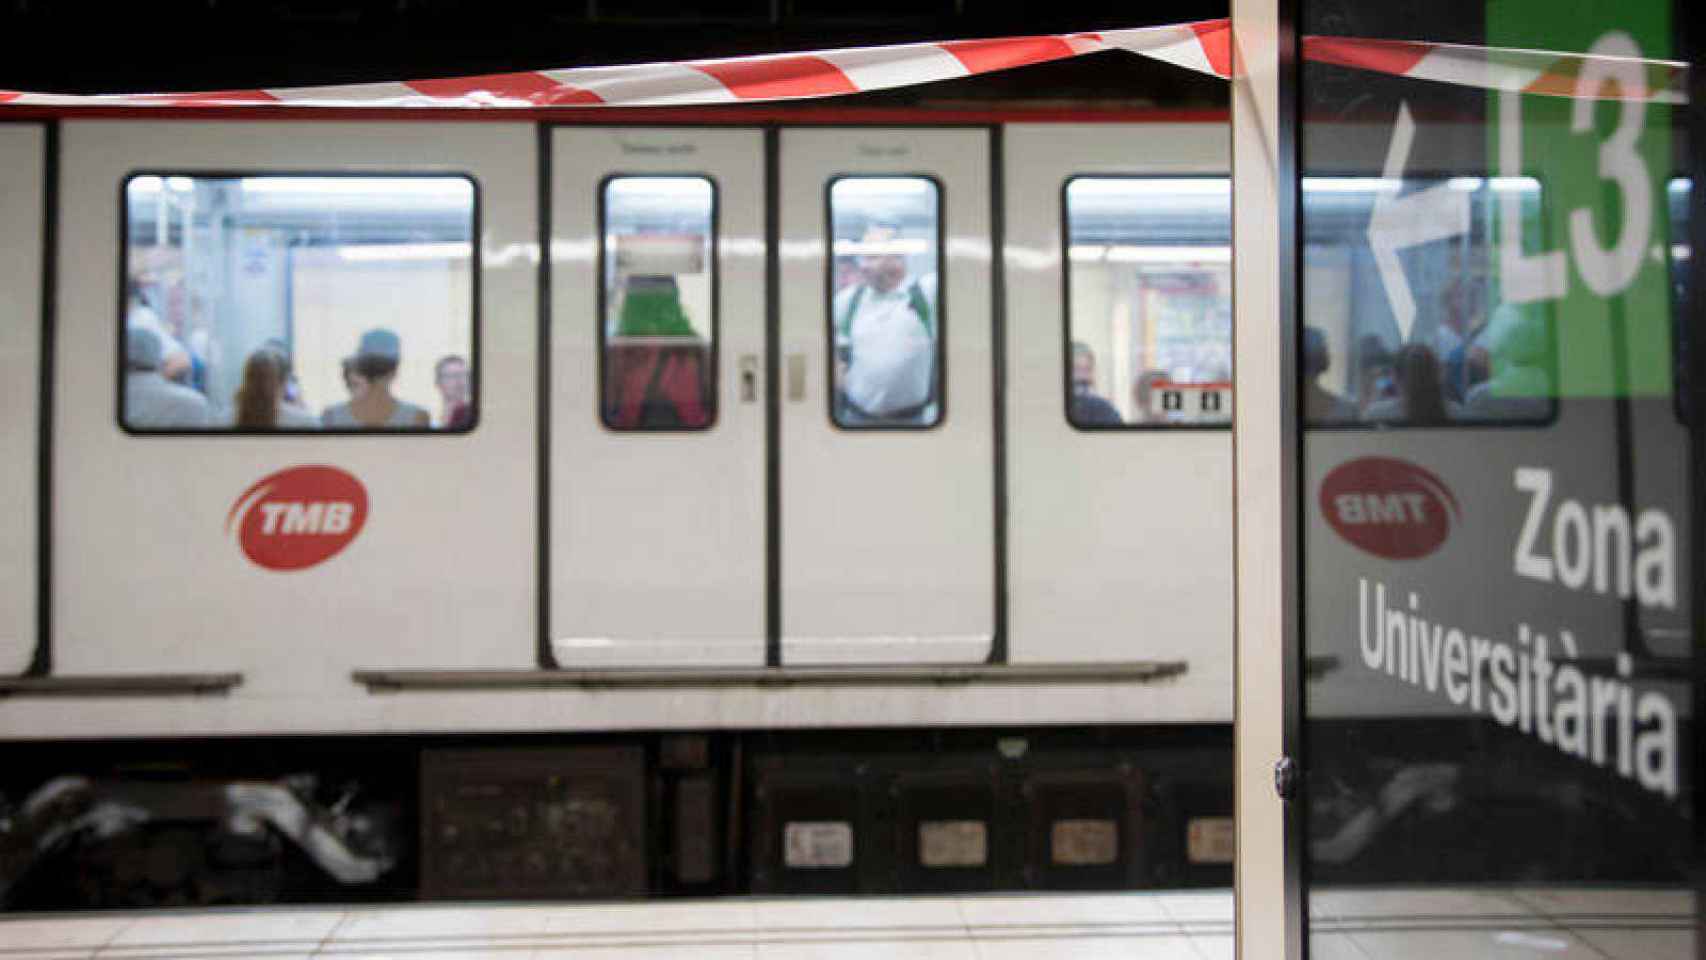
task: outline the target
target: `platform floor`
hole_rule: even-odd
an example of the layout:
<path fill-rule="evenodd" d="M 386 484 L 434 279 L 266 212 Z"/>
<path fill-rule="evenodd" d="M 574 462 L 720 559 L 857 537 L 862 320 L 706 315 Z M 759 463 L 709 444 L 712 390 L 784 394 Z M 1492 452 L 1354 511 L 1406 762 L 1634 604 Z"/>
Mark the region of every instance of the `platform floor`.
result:
<path fill-rule="evenodd" d="M 568 905 L 414 905 L 336 909 L 277 908 L 11 917 L 0 919 L 0 960 L 70 960 L 74 958 L 345 958 L 413 960 L 655 960 L 668 957 L 715 960 L 878 958 L 882 960 L 1099 960 L 1112 957 L 1152 960 L 1233 960 L 1233 900 L 1229 891 L 1081 895 L 1005 895 L 859 899 L 732 900 Z M 1542 957 L 1560 960 L 1624 960 L 1693 957 L 1693 897 L 1676 891 L 1547 889 L 1441 890 L 1323 891 L 1314 902 L 1314 957 L 1325 960 L 1440 960 L 1450 957 Z"/>

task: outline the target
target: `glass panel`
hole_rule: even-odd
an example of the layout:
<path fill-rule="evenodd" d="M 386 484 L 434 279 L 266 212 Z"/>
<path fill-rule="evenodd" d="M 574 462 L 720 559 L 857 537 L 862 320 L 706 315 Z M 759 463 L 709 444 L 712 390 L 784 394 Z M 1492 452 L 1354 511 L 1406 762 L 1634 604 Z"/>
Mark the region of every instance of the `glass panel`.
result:
<path fill-rule="evenodd" d="M 1690 507 L 1696 500 L 1687 433 L 1676 415 L 1676 297 L 1688 241 L 1680 216 L 1686 192 L 1674 178 L 1687 156 L 1685 109 L 1641 92 L 1674 71 L 1640 59 L 1672 59 L 1672 27 L 1685 9 L 1666 0 L 1506 0 L 1441 8 L 1308 0 L 1300 32 L 1596 55 L 1598 59 L 1498 91 L 1308 61 L 1302 71 L 1301 411 L 1303 578 L 1308 905 L 1312 951 L 1377 956 L 1694 957 L 1692 700 Z M 1460 63 L 1498 75 L 1511 69 L 1505 56 L 1465 52 Z"/>
<path fill-rule="evenodd" d="M 1069 422 L 1080 428 L 1229 425 L 1232 413 L 1231 388 L 1230 188 L 1227 178 L 1077 177 L 1067 182 L 1064 190 L 1068 275 L 1065 293 L 1069 348 L 1066 409 Z"/>
<path fill-rule="evenodd" d="M 602 242 L 601 255 L 602 419 L 613 430 L 695 430 L 708 428 L 716 417 L 716 337 L 715 185 L 704 176 L 625 176 L 607 179 L 601 200 Z"/>
<path fill-rule="evenodd" d="M 463 176 L 201 176 L 144 173 L 126 180 L 121 421 L 132 432 L 215 431 L 468 431 L 478 416 L 474 360 L 474 287 L 477 270 L 475 183 Z"/>
<path fill-rule="evenodd" d="M 1498 214 L 1514 210 L 1525 233 L 1537 234 L 1544 225 L 1540 182 L 1532 177 L 1482 177 L 1472 168 L 1467 175 L 1447 177 L 1431 174 L 1406 178 L 1406 189 L 1433 190 L 1470 215 L 1466 228 L 1446 241 L 1422 245 L 1402 258 L 1415 311 L 1408 333 L 1403 335 L 1382 284 L 1381 262 L 1369 242 L 1368 230 L 1375 207 L 1391 201 L 1398 182 L 1370 176 L 1310 176 L 1303 183 L 1307 220 L 1303 316 L 1307 317 L 1299 359 L 1304 372 L 1303 415 L 1314 425 L 1438 426 L 1448 423 L 1544 423 L 1555 408 L 1550 385 L 1557 374 L 1552 328 L 1526 305 L 1490 302 L 1489 258 L 1495 247 Z"/>
<path fill-rule="evenodd" d="M 834 423 L 845 428 L 934 426 L 942 420 L 942 332 L 945 323 L 939 291 L 941 271 L 941 188 L 932 178 L 914 177 L 843 177 L 832 181 L 829 191 L 829 212 L 833 249 L 829 287 L 833 368 L 831 406 Z"/>

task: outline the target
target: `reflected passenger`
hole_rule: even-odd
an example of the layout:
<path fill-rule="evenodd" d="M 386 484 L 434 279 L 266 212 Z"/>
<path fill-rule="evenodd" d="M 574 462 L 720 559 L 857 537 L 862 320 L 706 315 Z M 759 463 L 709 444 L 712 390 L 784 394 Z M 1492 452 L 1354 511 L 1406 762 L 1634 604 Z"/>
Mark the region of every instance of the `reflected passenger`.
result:
<path fill-rule="evenodd" d="M 240 430 L 312 429 L 320 425 L 307 411 L 286 402 L 285 397 L 288 380 L 288 367 L 283 355 L 264 347 L 252 354 L 245 363 L 242 381 L 233 398 L 235 413 L 233 426 Z"/>
<path fill-rule="evenodd" d="M 133 326 L 126 330 L 126 366 L 124 407 L 126 424 L 133 429 L 203 429 L 210 425 L 210 411 L 206 399 L 194 390 L 169 381 L 161 373 L 163 346 L 161 337 L 147 327 Z"/>
<path fill-rule="evenodd" d="M 1392 368 L 1393 356 L 1381 337 L 1376 334 L 1364 334 L 1357 342 L 1354 352 L 1355 362 L 1353 366 L 1357 380 L 1357 395 L 1354 399 L 1360 408 L 1365 410 L 1376 403 L 1397 397 L 1397 388 Z"/>
<path fill-rule="evenodd" d="M 430 426 L 430 414 L 426 409 L 396 398 L 390 390 L 401 360 L 401 339 L 390 329 L 378 328 L 367 331 L 361 336 L 356 353 L 346 367 L 346 384 L 351 384 L 352 398 L 349 402 L 333 405 L 324 411 L 321 419 L 324 426 L 333 429 L 421 429 Z M 362 384 L 357 393 L 355 383 Z"/>
<path fill-rule="evenodd" d="M 1543 419 L 1550 415 L 1551 377 L 1547 374 L 1548 346 L 1544 322 L 1527 309 L 1506 303 L 1496 310 L 1487 335 L 1488 347 L 1486 355 L 1492 376 L 1469 390 L 1464 405 L 1469 416 L 1478 419 Z"/>
<path fill-rule="evenodd" d="M 1421 344 L 1412 343 L 1402 348 L 1395 359 L 1394 368 L 1399 396 L 1371 404 L 1364 412 L 1364 418 L 1371 421 L 1402 422 L 1419 426 L 1442 425 L 1461 416 L 1461 408 L 1445 398 L 1442 367 L 1432 350 Z"/>
<path fill-rule="evenodd" d="M 1095 356 L 1090 347 L 1082 342 L 1074 341 L 1071 346 L 1072 354 L 1072 389 L 1070 411 L 1071 422 L 1079 426 L 1094 426 L 1121 425 L 1123 421 L 1115 407 L 1108 401 L 1094 392 L 1095 370 Z"/>
<path fill-rule="evenodd" d="M 1305 327 L 1302 348 L 1302 366 L 1305 380 L 1302 393 L 1303 414 L 1306 422 L 1326 422 L 1330 423 L 1351 421 L 1356 418 L 1356 407 L 1348 400 L 1320 385 L 1320 379 L 1331 367 L 1331 355 L 1325 334 L 1317 327 Z"/>

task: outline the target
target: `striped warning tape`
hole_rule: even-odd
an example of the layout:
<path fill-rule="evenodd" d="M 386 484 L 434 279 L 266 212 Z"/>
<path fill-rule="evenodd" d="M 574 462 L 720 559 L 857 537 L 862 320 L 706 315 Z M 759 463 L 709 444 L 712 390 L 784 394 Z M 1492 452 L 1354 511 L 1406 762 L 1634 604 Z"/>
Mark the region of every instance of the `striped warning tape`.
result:
<path fill-rule="evenodd" d="M 412 107 L 495 108 L 706 105 L 815 98 L 903 87 L 1053 61 L 1108 50 L 1122 50 L 1226 79 L 1234 74 L 1230 21 L 1218 20 L 1088 33 L 905 44 L 706 60 L 546 70 L 452 78 L 329 86 L 155 94 L 77 95 L 0 91 L 0 105 L 157 107 L 286 106 L 383 108 Z M 1585 65 L 1620 58 L 1420 42 L 1310 36 L 1304 40 L 1304 56 L 1311 61 L 1481 88 L 1571 97 Z M 1649 81 L 1642 95 L 1661 102 L 1685 103 L 1685 64 L 1642 59 Z M 1629 93 L 1614 85 L 1599 85 L 1591 97 L 1623 97 Z"/>
<path fill-rule="evenodd" d="M 1590 99 L 1623 99 L 1637 92 L 1642 99 L 1675 104 L 1686 103 L 1687 66 L 1684 62 L 1457 44 L 1314 36 L 1303 38 L 1303 55 L 1307 61 L 1351 67 L 1415 79 L 1430 80 L 1484 89 Z M 1577 91 L 1582 72 L 1591 65 L 1630 64 L 1641 66 L 1646 83 L 1636 92 L 1619 85 L 1595 83 L 1589 91 Z"/>

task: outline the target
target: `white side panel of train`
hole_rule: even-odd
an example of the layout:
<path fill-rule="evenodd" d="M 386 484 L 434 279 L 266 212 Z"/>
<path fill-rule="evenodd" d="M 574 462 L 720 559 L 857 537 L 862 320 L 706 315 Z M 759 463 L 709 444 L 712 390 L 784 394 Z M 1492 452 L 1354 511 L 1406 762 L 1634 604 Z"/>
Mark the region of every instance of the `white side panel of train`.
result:
<path fill-rule="evenodd" d="M 1232 691 L 1231 432 L 1208 430 L 1080 431 L 1069 424 L 1064 407 L 1063 184 L 1074 175 L 1222 175 L 1228 170 L 1228 133 L 1223 124 L 1157 126 L 1015 125 L 1006 134 L 1009 541 L 1009 654 L 1014 663 L 1179 660 L 1189 665 L 1181 680 L 1133 691 L 1149 715 L 1170 720 L 1229 720 Z"/>
<path fill-rule="evenodd" d="M 65 124 L 58 327 L 54 619 L 55 672 L 67 675 L 235 671 L 246 681 L 222 706 L 237 712 L 262 699 L 287 700 L 325 726 L 341 724 L 336 700 L 366 695 L 349 680 L 353 668 L 527 668 L 535 659 L 534 450 L 536 177 L 534 130 L 524 125 L 145 123 L 91 121 Z M 479 342 L 480 423 L 467 435 L 131 436 L 115 422 L 120 183 L 135 169 L 167 170 L 468 173 L 479 182 L 484 267 Z M 366 526 L 344 552 L 312 568 L 283 574 L 250 564 L 225 528 L 234 501 L 262 476 L 299 464 L 332 464 L 359 478 L 370 501 Z M 404 355 L 404 364 L 430 364 L 435 357 Z"/>
<path fill-rule="evenodd" d="M 763 353 L 765 347 L 763 137 L 759 130 L 571 128 L 554 130 L 552 202 L 551 636 L 560 667 L 659 665 L 762 666 L 765 656 L 765 515 Z M 717 414 L 708 430 L 615 431 L 600 422 L 598 307 L 599 188 L 606 176 L 689 175 L 710 177 L 717 189 L 719 290 Z"/>
<path fill-rule="evenodd" d="M 0 381 L 0 675 L 16 675 L 28 668 L 37 639 L 37 491 L 36 484 L 39 396 L 44 168 L 44 128 L 33 125 L 0 125 L 0 169 L 6 170 L 6 187 L 0 191 L 0 247 L 6 251 L 0 263 Z"/>
<path fill-rule="evenodd" d="M 1131 722 L 1180 716 L 1178 684 L 1039 684 L 587 690 L 572 688 L 374 694 L 350 680 L 352 669 L 532 668 L 536 650 L 536 221 L 536 130 L 507 124 L 188 123 L 68 122 L 63 143 L 55 533 L 55 672 L 72 675 L 233 670 L 246 681 L 228 696 L 0 698 L 0 728 L 10 737 L 240 735 L 345 732 L 470 732 Z M 462 170 L 480 178 L 484 257 L 480 425 L 468 436 L 129 437 L 115 424 L 119 183 L 127 171 L 145 166 L 211 170 Z M 883 547 L 913 589 L 907 604 L 851 624 L 865 631 L 985 635 L 992 630 L 992 530 L 987 160 L 982 131 L 825 131 L 789 148 L 820 159 L 783 177 L 793 196 L 785 250 L 784 350 L 818 350 L 808 369 L 808 403 L 783 410 L 785 425 L 802 433 L 783 442 L 787 504 L 814 509 L 813 524 L 841 515 L 850 531 L 881 501 L 858 489 L 830 443 L 906 451 L 907 502 L 946 527 L 927 557 Z M 823 181 L 832 171 L 912 172 L 941 169 L 950 242 L 949 409 L 941 430 L 863 436 L 830 431 L 824 404 Z M 365 531 L 341 554 L 305 572 L 275 574 L 250 565 L 223 527 L 233 500 L 259 477 L 291 464 L 336 464 L 361 477 L 373 502 Z M 786 569 L 819 577 L 822 590 L 847 588 L 848 554 L 833 541 L 811 546 L 798 526 L 783 529 Z M 796 616 L 788 631 L 827 633 L 834 608 L 815 608 L 809 591 L 783 597 Z M 1015 635 L 1017 659 L 1045 660 L 1055 624 L 1035 622 Z M 1231 644 L 1218 637 L 1190 655 L 1196 681 Z M 1177 603 L 1162 609 L 1182 622 L 1225 612 Z M 1053 254 L 1058 210 L 1048 206 L 1048 239 L 1025 241 Z M 1059 303 L 1049 300 L 1048 344 L 1058 344 Z M 860 152 L 861 139 L 884 150 L 906 145 L 909 157 Z M 724 330 L 733 330 L 732 292 L 725 283 Z M 1050 387 L 1050 415 L 1059 423 L 1059 388 Z M 725 202 L 725 236 L 738 212 Z M 1034 277 L 1020 270 L 1009 281 L 1035 285 Z"/>
<path fill-rule="evenodd" d="M 785 383 L 781 415 L 783 663 L 982 662 L 989 653 L 994 628 L 992 322 L 988 134 L 981 130 L 785 130 L 781 145 L 781 334 L 784 380 L 804 374 L 800 392 Z M 945 338 L 945 402 L 940 425 L 926 429 L 845 429 L 832 423 L 826 378 L 829 367 L 826 192 L 832 179 L 846 174 L 929 175 L 941 183 L 940 215 L 945 235 L 941 333 Z"/>

